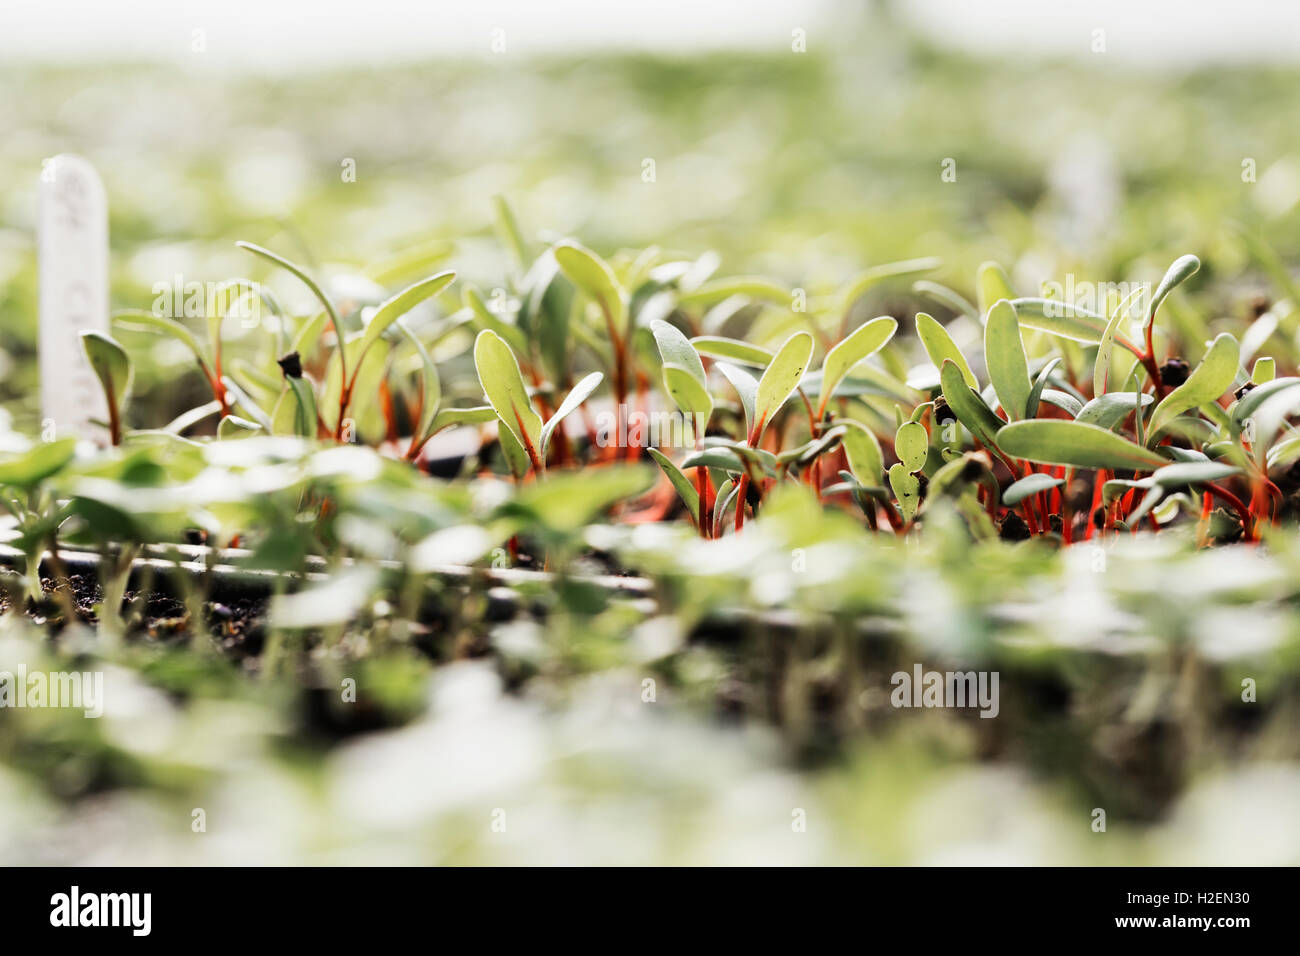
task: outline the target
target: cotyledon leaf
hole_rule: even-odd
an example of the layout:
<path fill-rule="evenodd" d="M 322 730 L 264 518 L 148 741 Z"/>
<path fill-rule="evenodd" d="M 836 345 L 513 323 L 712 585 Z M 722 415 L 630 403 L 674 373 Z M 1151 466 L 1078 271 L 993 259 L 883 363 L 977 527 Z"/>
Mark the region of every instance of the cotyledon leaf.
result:
<path fill-rule="evenodd" d="M 997 262 L 987 261 L 982 263 L 977 272 L 977 298 L 980 315 L 987 315 L 995 302 L 1003 299 L 1011 300 L 1015 298 L 1009 279 L 1004 269 Z"/>
<path fill-rule="evenodd" d="M 575 385 L 554 413 L 541 429 L 540 440 L 541 458 L 545 460 L 547 448 L 551 437 L 555 430 L 564 419 L 581 405 L 603 381 L 603 374 L 599 372 L 592 372 Z"/>
<path fill-rule="evenodd" d="M 910 521 L 915 516 L 919 503 L 919 479 L 914 475 L 909 473 L 903 463 L 895 463 L 890 469 L 888 474 L 890 485 L 893 490 L 898 501 L 899 509 L 905 521 Z"/>
<path fill-rule="evenodd" d="M 956 366 L 969 387 L 975 389 L 979 389 L 979 384 L 966 359 L 945 328 L 935 319 L 927 313 L 919 312 L 916 315 L 916 327 L 918 335 L 927 354 L 935 366 L 941 368 L 946 361 L 952 361 Z"/>
<path fill-rule="evenodd" d="M 924 466 L 929 446 L 929 437 L 923 424 L 909 421 L 900 426 L 895 437 L 895 453 L 908 472 L 913 473 L 920 470 Z"/>
<path fill-rule="evenodd" d="M 1014 482 L 1005 489 L 1002 494 L 1002 502 L 1005 506 L 1012 507 L 1031 495 L 1063 485 L 1065 480 L 1040 473 L 1032 473 Z"/>
<path fill-rule="evenodd" d="M 1036 417 L 1042 394 L 1049 379 L 1056 366 L 1063 360 L 1059 357 L 1054 357 L 1041 368 L 1035 379 L 1026 404 L 1026 418 Z"/>
<path fill-rule="evenodd" d="M 820 418 L 831 395 L 842 381 L 855 366 L 888 343 L 897 330 L 897 321 L 889 316 L 881 316 L 866 322 L 827 352 L 822 368 L 821 394 L 817 417 Z"/>
<path fill-rule="evenodd" d="M 1023 297 L 1010 300 L 1023 327 L 1046 332 L 1068 339 L 1089 344 L 1098 344 L 1104 335 L 1109 320 L 1105 317 L 1059 300 L 1039 297 Z M 1141 350 L 1126 338 L 1117 334 L 1113 340 L 1137 356 L 1142 354 Z"/>
<path fill-rule="evenodd" d="M 564 241 L 554 247 L 554 256 L 565 276 L 599 305 L 611 328 L 620 335 L 626 330 L 628 317 L 626 295 L 610 267 L 604 260 L 591 250 L 574 241 Z"/>
<path fill-rule="evenodd" d="M 1144 327 L 1154 321 L 1157 311 L 1171 292 L 1199 270 L 1201 261 L 1194 255 L 1185 255 L 1178 258 L 1169 268 L 1154 292 L 1145 318 Z"/>
<path fill-rule="evenodd" d="M 811 360 L 815 344 L 812 334 L 801 331 L 791 335 L 779 349 L 759 381 L 755 397 L 754 420 L 749 438 L 749 444 L 756 447 L 763 432 L 777 412 L 794 393 L 799 386 Z"/>
<path fill-rule="evenodd" d="M 1135 392 L 1108 392 L 1089 400 L 1075 417 L 1076 421 L 1114 430 L 1132 412 L 1140 399 L 1144 407 L 1155 401 L 1151 395 Z"/>
<path fill-rule="evenodd" d="M 700 355 L 687 337 L 676 327 L 662 320 L 656 320 L 651 323 L 651 331 L 654 337 L 663 362 L 673 364 L 688 372 L 702 387 L 706 385 L 706 377 Z"/>
<path fill-rule="evenodd" d="M 380 304 L 365 327 L 362 339 L 361 352 L 363 352 L 395 322 L 417 305 L 442 291 L 455 279 L 455 272 L 448 270 L 423 279 L 403 289 Z"/>
<path fill-rule="evenodd" d="M 1167 464 L 1166 459 L 1104 428 L 1075 421 L 1038 419 L 1007 424 L 997 435 L 997 445 L 1008 456 L 1038 463 L 1093 469 L 1099 468 L 1150 471 Z"/>
<path fill-rule="evenodd" d="M 839 418 L 835 424 L 848 426 L 840 441 L 845 451 L 850 470 L 860 483 L 868 487 L 882 485 L 884 476 L 883 457 L 878 441 L 873 433 L 864 425 L 856 421 Z"/>
<path fill-rule="evenodd" d="M 665 362 L 663 366 L 663 378 L 666 391 L 680 410 L 688 416 L 702 416 L 705 423 L 711 414 L 713 406 L 712 398 L 703 383 L 697 380 L 690 371 L 675 363 Z"/>
<path fill-rule="evenodd" d="M 697 490 L 687 476 L 665 455 L 659 449 L 652 447 L 647 447 L 647 452 L 659 466 L 667 477 L 685 506 L 686 510 L 692 521 L 698 521 L 699 505 L 699 496 Z"/>
<path fill-rule="evenodd" d="M 1158 437 L 1160 430 L 1176 417 L 1186 411 L 1217 400 L 1231 387 L 1239 368 L 1239 347 L 1236 339 L 1229 333 L 1222 333 L 1214 339 L 1201 362 L 1184 382 L 1167 395 L 1156 407 L 1147 426 L 1147 444 Z"/>
<path fill-rule="evenodd" d="M 697 336 L 689 341 L 699 354 L 718 359 L 722 359 L 764 369 L 772 360 L 774 354 L 768 350 L 743 341 L 721 336 Z"/>
<path fill-rule="evenodd" d="M 958 366 L 952 360 L 945 360 L 940 371 L 942 390 L 948 405 L 961 423 L 982 443 L 990 448 L 997 448 L 996 434 L 1005 424 L 968 385 Z"/>
<path fill-rule="evenodd" d="M 483 329 L 475 341 L 474 356 L 476 369 L 484 393 L 500 419 L 531 458 L 538 458 L 541 444 L 542 422 L 531 402 L 515 356 L 503 339 L 489 329 Z"/>
<path fill-rule="evenodd" d="M 985 333 L 985 358 L 989 377 L 998 398 L 1009 419 L 1016 420 L 1027 417 L 1027 408 L 1032 385 L 1016 312 L 1007 299 L 999 299 L 988 311 Z"/>
<path fill-rule="evenodd" d="M 726 377 L 738 394 L 744 411 L 746 423 L 746 435 L 752 429 L 755 418 L 755 407 L 758 382 L 746 371 L 737 367 L 724 362 L 718 362 L 715 367 Z"/>

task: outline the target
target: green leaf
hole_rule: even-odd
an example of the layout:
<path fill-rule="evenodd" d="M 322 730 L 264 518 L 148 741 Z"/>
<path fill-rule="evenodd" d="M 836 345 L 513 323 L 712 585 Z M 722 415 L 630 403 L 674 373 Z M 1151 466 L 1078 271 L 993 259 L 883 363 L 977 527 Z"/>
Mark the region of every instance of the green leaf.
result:
<path fill-rule="evenodd" d="M 1239 345 L 1230 333 L 1222 333 L 1214 339 L 1201 362 L 1183 384 L 1174 389 L 1157 406 L 1147 427 L 1147 443 L 1149 444 L 1157 438 L 1161 429 L 1183 412 L 1217 400 L 1231 387 L 1239 368 Z"/>
<path fill-rule="evenodd" d="M 767 278 L 754 276 L 739 276 L 708 281 L 693 291 L 681 294 L 678 300 L 682 306 L 697 306 L 707 308 L 734 296 L 740 295 L 753 299 L 788 305 L 791 301 L 791 289 L 786 286 Z"/>
<path fill-rule="evenodd" d="M 854 367 L 887 344 L 896 332 L 897 322 L 892 317 L 882 316 L 866 322 L 828 351 L 823 363 L 820 390 L 821 395 L 818 414 L 819 419 L 828 400 L 842 381 Z"/>
<path fill-rule="evenodd" d="M 1094 364 L 1093 385 L 1094 396 L 1100 396 L 1104 394 L 1108 385 L 1108 376 L 1113 357 L 1113 345 L 1119 326 L 1128 315 L 1132 303 L 1141 292 L 1143 287 L 1139 286 L 1114 309 L 1100 340 L 1096 359 Z"/>
<path fill-rule="evenodd" d="M 924 465 L 929 451 L 929 436 L 924 426 L 916 422 L 908 422 L 900 426 L 895 437 L 895 454 L 909 473 L 918 472 Z"/>
<path fill-rule="evenodd" d="M 1002 503 L 1008 507 L 1013 507 L 1029 496 L 1063 485 L 1065 480 L 1040 473 L 1032 473 L 1014 482 L 1006 488 L 1002 495 Z"/>
<path fill-rule="evenodd" d="M 1201 261 L 1194 255 L 1184 255 L 1172 263 L 1153 295 L 1142 327 L 1154 321 L 1157 311 L 1171 292 L 1199 270 Z"/>
<path fill-rule="evenodd" d="M 966 359 L 945 328 L 928 313 L 918 312 L 916 316 L 916 329 L 926 353 L 937 368 L 942 368 L 946 360 L 954 363 L 968 386 L 973 389 L 978 389 L 978 382 Z"/>
<path fill-rule="evenodd" d="M 554 531 L 562 533 L 576 531 L 612 506 L 636 498 L 653 486 L 655 479 L 655 470 L 648 466 L 613 465 L 608 467 L 556 473 L 544 481 L 529 483 L 520 489 L 513 502 L 502 507 L 508 514 L 526 510 L 536 522 Z"/>
<path fill-rule="evenodd" d="M 676 326 L 661 320 L 654 320 L 650 326 L 663 363 L 674 365 L 687 372 L 704 388 L 707 384 L 705 371 L 699 354 L 691 342 Z"/>
<path fill-rule="evenodd" d="M 512 429 L 506 426 L 498 416 L 498 441 L 508 469 L 516 479 L 521 479 L 526 476 L 532 465 L 532 459 L 522 445 Z"/>
<path fill-rule="evenodd" d="M 849 468 L 853 475 L 862 485 L 870 487 L 882 485 L 884 480 L 883 457 L 879 443 L 874 434 L 864 425 L 854 420 L 838 419 L 835 424 L 847 426 L 841 442 L 847 457 Z"/>
<path fill-rule="evenodd" d="M 758 383 L 755 400 L 754 422 L 749 437 L 749 445 L 756 447 L 765 429 L 779 410 L 797 389 L 811 360 L 814 348 L 814 339 L 810 333 L 801 331 L 791 335 L 777 352 Z"/>
<path fill-rule="evenodd" d="M 746 435 L 752 430 L 755 420 L 755 411 L 758 383 L 756 379 L 744 370 L 724 362 L 718 362 L 715 367 L 726 377 L 738 394 L 744 411 L 746 423 Z"/>
<path fill-rule="evenodd" d="M 846 282 L 838 293 L 838 313 L 843 314 L 852 309 L 859 299 L 874 287 L 887 280 L 920 274 L 931 271 L 942 265 L 942 260 L 935 257 L 925 257 L 916 259 L 878 265 L 865 270 Z"/>
<path fill-rule="evenodd" d="M 600 372 L 592 372 L 576 384 L 541 430 L 541 456 L 544 461 L 551 436 L 559 424 L 585 401 L 600 384 L 605 376 Z"/>
<path fill-rule="evenodd" d="M 477 329 L 489 328 L 503 338 L 515 350 L 526 353 L 528 346 L 527 336 L 522 329 L 502 319 L 491 310 L 477 288 L 469 283 L 462 290 L 462 303 L 470 310 L 474 317 L 473 325 Z"/>
<path fill-rule="evenodd" d="M 718 336 L 699 336 L 689 340 L 697 352 L 714 358 L 728 360 L 755 367 L 764 368 L 772 361 L 773 353 L 766 349 L 739 340 Z"/>
<path fill-rule="evenodd" d="M 446 407 L 439 410 L 428 431 L 429 435 L 435 434 L 443 429 L 454 426 L 481 424 L 491 421 L 497 418 L 495 410 L 492 406 L 473 406 L 471 407 Z"/>
<path fill-rule="evenodd" d="M 985 356 L 989 377 L 999 401 L 1011 420 L 1027 418 L 1027 407 L 1032 388 L 1018 320 L 1014 309 L 1007 299 L 999 299 L 988 311 L 985 332 Z"/>
<path fill-rule="evenodd" d="M 218 426 L 217 435 L 218 439 L 227 440 L 249 437 L 254 434 L 263 431 L 262 427 L 257 423 L 232 415 L 228 415 L 222 418 Z"/>
<path fill-rule="evenodd" d="M 677 492 L 693 522 L 698 521 L 699 507 L 699 496 L 697 490 L 687 476 L 665 455 L 659 450 L 653 447 L 647 447 L 647 452 L 663 471 Z"/>
<path fill-rule="evenodd" d="M 531 402 L 515 356 L 505 341 L 493 331 L 485 329 L 480 332 L 475 342 L 474 355 L 476 370 L 485 395 L 501 421 L 540 470 L 540 451 L 542 435 L 542 422 Z"/>
<path fill-rule="evenodd" d="M 986 316 L 994 304 L 1002 299 L 1011 300 L 1015 298 L 1009 279 L 1004 269 L 997 262 L 987 261 L 981 264 L 977 272 L 977 299 L 980 316 Z"/>
<path fill-rule="evenodd" d="M 555 246 L 553 251 L 560 268 L 569 280 L 599 305 L 610 328 L 621 334 L 626 331 L 628 321 L 626 296 L 612 270 L 605 261 L 589 249 L 573 241 L 565 241 Z"/>
<path fill-rule="evenodd" d="M 1276 373 L 1276 367 L 1275 360 L 1270 357 L 1261 357 L 1256 359 L 1253 367 L 1250 381 L 1257 386 L 1274 380 Z"/>
<path fill-rule="evenodd" d="M 900 511 L 905 521 L 911 521 L 916 513 L 919 503 L 919 479 L 908 472 L 903 464 L 897 463 L 890 467 L 888 475 L 890 484 L 898 501 Z"/>
<path fill-rule="evenodd" d="M 441 381 L 436 364 L 419 338 L 404 324 L 399 324 L 400 330 L 413 345 L 420 359 L 421 365 L 420 392 L 420 414 L 414 430 L 417 442 L 426 440 L 432 433 L 431 429 L 437 415 L 441 401 Z"/>
<path fill-rule="evenodd" d="M 390 326 L 417 305 L 445 289 L 455 278 L 455 272 L 448 270 L 431 276 L 413 284 L 392 296 L 380 304 L 367 324 L 362 336 L 360 350 L 362 354 L 388 330 Z"/>
<path fill-rule="evenodd" d="M 313 389 L 310 382 L 301 378 L 286 378 L 289 390 L 293 397 L 294 413 L 292 419 L 292 429 L 290 433 L 309 438 L 316 438 L 318 431 L 318 417 Z"/>
<path fill-rule="evenodd" d="M 1031 420 L 1007 424 L 997 435 L 997 445 L 1007 456 L 1039 463 L 1093 469 L 1101 468 L 1121 470 L 1153 470 L 1167 464 L 1164 458 L 1106 429 L 1094 425 L 1062 420 Z"/>
<path fill-rule="evenodd" d="M 1064 338 L 1089 344 L 1100 344 L 1110 320 L 1105 317 L 1055 299 L 1036 297 L 1022 297 L 1011 300 L 1021 326 L 1050 333 Z M 1137 356 L 1142 354 L 1141 350 L 1126 338 L 1115 334 L 1114 341 Z"/>
<path fill-rule="evenodd" d="M 1077 415 L 1075 420 L 1082 423 L 1095 425 L 1108 429 L 1113 429 L 1122 423 L 1134 409 L 1140 399 L 1144 407 L 1155 401 L 1152 395 L 1135 392 L 1109 392 L 1100 395 L 1086 403 Z"/>
<path fill-rule="evenodd" d="M 1054 357 L 1045 364 L 1039 371 L 1030 392 L 1026 407 L 1026 418 L 1036 417 L 1042 394 L 1051 375 L 1056 366 L 1062 361 L 1060 357 Z"/>
<path fill-rule="evenodd" d="M 712 397 L 702 383 L 698 381 L 690 371 L 676 364 L 665 362 L 663 366 L 663 379 L 666 391 L 681 411 L 687 415 L 700 416 L 706 424 L 713 408 Z"/>
<path fill-rule="evenodd" d="M 95 330 L 85 330 L 80 333 L 82 347 L 90 365 L 100 382 L 110 407 L 119 413 L 124 406 L 132 384 L 134 371 L 130 358 L 123 347 L 109 335 Z"/>
<path fill-rule="evenodd" d="M 0 462 L 0 486 L 12 486 L 27 490 L 34 488 L 41 482 L 60 471 L 72 460 L 78 439 L 70 437 L 40 443 L 23 453 Z"/>
<path fill-rule="evenodd" d="M 190 350 L 206 375 L 210 377 L 208 360 L 196 337 L 181 323 L 171 318 L 141 310 L 124 310 L 113 314 L 113 323 L 124 329 L 135 331 L 150 329 L 160 331 L 178 340 Z"/>
<path fill-rule="evenodd" d="M 946 401 L 960 423 L 968 429 L 982 444 L 991 449 L 998 447 L 996 436 L 1005 423 L 1001 420 L 969 386 L 960 369 L 952 360 L 945 360 L 940 371 L 942 390 Z"/>

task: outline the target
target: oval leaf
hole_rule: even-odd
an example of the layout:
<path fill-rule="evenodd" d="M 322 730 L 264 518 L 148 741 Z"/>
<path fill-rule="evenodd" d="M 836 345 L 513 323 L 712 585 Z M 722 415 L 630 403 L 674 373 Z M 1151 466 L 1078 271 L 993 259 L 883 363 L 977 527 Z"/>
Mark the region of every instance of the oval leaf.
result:
<path fill-rule="evenodd" d="M 1093 425 L 1061 420 L 1030 420 L 1006 425 L 997 435 L 997 445 L 1008 456 L 1044 464 L 1064 465 L 1077 468 L 1151 471 L 1168 463 L 1164 458 L 1108 430 Z"/>

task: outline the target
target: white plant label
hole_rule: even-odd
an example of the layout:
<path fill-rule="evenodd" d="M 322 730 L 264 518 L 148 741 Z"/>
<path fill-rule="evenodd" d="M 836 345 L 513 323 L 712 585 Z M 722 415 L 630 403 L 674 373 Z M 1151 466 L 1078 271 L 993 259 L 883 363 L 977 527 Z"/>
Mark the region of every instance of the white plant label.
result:
<path fill-rule="evenodd" d="M 105 421 L 108 415 L 105 399 L 80 345 L 80 331 L 90 329 L 109 332 L 107 273 L 108 238 L 106 194 L 100 177 L 90 163 L 76 155 L 62 154 L 46 161 L 40 176 L 38 231 L 40 325 L 39 350 L 42 414 L 60 438 L 70 433 L 102 439 L 105 431 L 91 420 Z"/>

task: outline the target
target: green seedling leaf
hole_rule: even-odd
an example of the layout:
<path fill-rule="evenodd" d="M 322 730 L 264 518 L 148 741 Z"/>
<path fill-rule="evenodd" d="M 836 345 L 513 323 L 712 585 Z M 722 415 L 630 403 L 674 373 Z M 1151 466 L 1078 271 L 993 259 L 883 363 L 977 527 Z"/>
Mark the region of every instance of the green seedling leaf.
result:
<path fill-rule="evenodd" d="M 1241 469 L 1235 466 L 1219 462 L 1199 461 L 1168 464 L 1155 471 L 1147 480 L 1167 489 L 1221 480 L 1241 473 Z"/>
<path fill-rule="evenodd" d="M 121 345 L 107 334 L 93 330 L 81 331 L 82 347 L 92 369 L 98 378 L 105 395 L 110 415 L 110 428 L 113 444 L 119 444 L 121 437 L 120 417 L 132 385 L 134 370 L 129 357 Z"/>
<path fill-rule="evenodd" d="M 925 463 L 929 448 L 929 436 L 924 426 L 915 422 L 908 422 L 900 426 L 895 437 L 895 453 L 908 473 L 914 473 L 921 470 Z"/>
<path fill-rule="evenodd" d="M 181 323 L 171 318 L 141 310 L 125 310 L 113 314 L 113 323 L 122 328 L 134 331 L 155 330 L 171 336 L 186 346 L 192 353 L 207 377 L 211 378 L 208 360 L 196 337 Z"/>
<path fill-rule="evenodd" d="M 835 424 L 847 426 L 846 430 L 841 439 L 851 473 L 862 485 L 870 487 L 882 485 L 884 480 L 883 457 L 878 441 L 873 433 L 864 425 L 853 420 L 839 419 Z"/>
<path fill-rule="evenodd" d="M 990 380 L 1000 403 L 1010 419 L 1015 420 L 1026 418 L 1029 398 L 1033 388 L 1029 376 L 1028 363 L 1021 337 L 1019 324 L 1014 307 L 1005 299 L 998 299 L 988 312 L 985 333 L 985 357 Z"/>
<path fill-rule="evenodd" d="M 446 428 L 455 426 L 484 424 L 497 418 L 495 409 L 490 406 L 474 406 L 470 407 L 446 407 L 439 410 L 428 431 L 430 435 L 434 434 Z"/>
<path fill-rule="evenodd" d="M 360 349 L 361 355 L 398 320 L 417 305 L 442 291 L 455 279 L 455 272 L 448 270 L 426 278 L 409 286 L 381 303 L 367 324 L 362 336 Z"/>
<path fill-rule="evenodd" d="M 1239 367 L 1239 347 L 1236 339 L 1228 333 L 1221 333 L 1211 344 L 1204 358 L 1183 384 L 1174 389 L 1157 406 L 1147 427 L 1148 444 L 1158 436 L 1162 428 L 1183 412 L 1218 400 L 1232 385 Z"/>
<path fill-rule="evenodd" d="M 1023 297 L 1010 300 L 1022 327 L 1043 331 L 1068 339 L 1089 344 L 1099 344 L 1109 323 L 1107 318 L 1056 299 L 1036 297 Z M 1114 341 L 1137 356 L 1141 357 L 1142 351 L 1125 337 L 1115 334 Z"/>
<path fill-rule="evenodd" d="M 978 321 L 980 313 L 977 307 L 955 291 L 942 284 L 925 280 L 918 280 L 912 284 L 912 290 L 915 294 L 926 297 L 940 303 L 955 313 L 965 316 L 973 320 Z"/>
<path fill-rule="evenodd" d="M 1060 357 L 1055 357 L 1046 363 L 1039 372 L 1035 379 L 1026 404 L 1026 418 L 1036 417 L 1041 398 L 1046 385 L 1052 373 L 1058 364 L 1062 361 Z"/>
<path fill-rule="evenodd" d="M 1064 485 L 1064 479 L 1054 477 L 1040 473 L 1032 473 L 1014 482 L 1006 488 L 1002 495 L 1002 503 L 1008 507 L 1013 507 L 1032 495 Z"/>
<path fill-rule="evenodd" d="M 77 442 L 76 438 L 69 437 L 49 442 L 41 442 L 21 454 L 0 461 L 0 486 L 11 486 L 27 491 L 33 489 L 43 481 L 61 471 L 73 458 Z"/>
<path fill-rule="evenodd" d="M 956 363 L 951 360 L 945 360 L 940 371 L 942 390 L 946 401 L 960 423 L 964 426 L 982 443 L 990 449 L 998 447 L 996 436 L 1005 423 L 993 412 L 970 386 Z"/>
<path fill-rule="evenodd" d="M 718 362 L 715 367 L 726 377 L 738 394 L 744 411 L 746 423 L 746 435 L 752 430 L 755 420 L 755 412 L 758 383 L 748 372 L 724 362 Z"/>
<path fill-rule="evenodd" d="M 1275 359 L 1268 357 L 1261 357 L 1255 360 L 1250 381 L 1257 386 L 1274 380 L 1276 373 Z"/>
<path fill-rule="evenodd" d="M 758 383 L 755 400 L 754 421 L 749 437 L 749 444 L 756 448 L 765 429 L 779 410 L 797 389 L 811 360 L 815 343 L 811 333 L 801 331 L 791 335 L 777 352 Z"/>
<path fill-rule="evenodd" d="M 541 456 L 544 461 L 551 436 L 562 421 L 585 401 L 603 381 L 603 374 L 599 372 L 592 372 L 576 384 L 541 430 Z"/>
<path fill-rule="evenodd" d="M 494 332 L 486 329 L 479 332 L 475 344 L 474 355 L 477 374 L 485 394 L 501 421 L 528 455 L 534 466 L 541 470 L 542 421 L 531 403 L 517 360 L 506 342 Z"/>
<path fill-rule="evenodd" d="M 1113 311 L 1099 344 L 1096 360 L 1094 365 L 1093 390 L 1095 397 L 1104 394 L 1108 385 L 1108 377 L 1113 355 L 1114 340 L 1119 326 L 1128 315 L 1132 303 L 1141 293 L 1143 287 L 1139 286 L 1130 293 Z"/>
<path fill-rule="evenodd" d="M 683 293 L 678 300 L 682 306 L 708 308 L 735 296 L 743 296 L 750 299 L 788 305 L 791 301 L 791 289 L 773 280 L 757 276 L 738 276 L 708 281 L 693 291 Z"/>
<path fill-rule="evenodd" d="M 1002 299 L 1011 300 L 1015 298 L 1009 279 L 1004 269 L 997 262 L 987 261 L 981 264 L 977 272 L 977 294 L 979 315 L 987 315 L 994 304 Z"/>
<path fill-rule="evenodd" d="M 528 341 L 523 329 L 503 320 L 490 309 L 477 288 L 467 284 L 462 291 L 462 301 L 465 307 L 469 309 L 474 318 L 473 324 L 476 329 L 488 328 L 503 338 L 515 351 L 527 353 Z"/>
<path fill-rule="evenodd" d="M 918 334 L 927 354 L 936 367 L 941 368 L 945 361 L 952 361 L 960 371 L 968 386 L 973 389 L 978 389 L 978 382 L 964 356 L 944 327 L 928 313 L 918 312 L 916 316 L 916 326 Z"/>
<path fill-rule="evenodd" d="M 1070 393 L 1061 390 L 1048 388 L 1044 390 L 1041 396 L 1042 401 L 1060 408 L 1068 413 L 1071 418 L 1076 418 L 1082 410 L 1084 403 Z"/>
<path fill-rule="evenodd" d="M 421 362 L 419 407 L 419 418 L 414 430 L 417 443 L 425 441 L 432 433 L 432 426 L 438 413 L 441 400 L 441 381 L 436 364 L 419 338 L 404 324 L 399 323 L 399 328 L 414 347 Z"/>
<path fill-rule="evenodd" d="M 997 434 L 997 445 L 1007 456 L 1044 464 L 1064 465 L 1077 468 L 1151 471 L 1167 463 L 1162 457 L 1108 430 L 1094 425 L 1062 420 L 1031 420 L 1008 424 Z"/>
<path fill-rule="evenodd" d="M 867 269 L 851 279 L 842 286 L 838 294 L 838 313 L 843 314 L 852 309 L 859 299 L 874 287 L 888 280 L 922 274 L 933 270 L 942 266 L 942 260 L 935 257 L 924 257 L 916 259 L 884 264 Z"/>
<path fill-rule="evenodd" d="M 1075 417 L 1076 421 L 1109 429 L 1113 429 L 1120 425 L 1135 408 L 1139 399 L 1144 407 L 1155 401 L 1152 395 L 1134 392 L 1107 392 L 1087 402 Z"/>
<path fill-rule="evenodd" d="M 714 509 L 712 534 L 712 538 L 719 538 L 723 535 L 727 513 L 739 491 L 738 485 L 733 479 L 727 478 L 718 488 Z"/>
<path fill-rule="evenodd" d="M 723 359 L 758 368 L 766 368 L 773 360 L 773 353 L 766 349 L 739 340 L 718 336 L 699 336 L 689 340 L 699 354 L 718 359 Z"/>
<path fill-rule="evenodd" d="M 498 416 L 497 420 L 498 424 L 497 435 L 503 457 L 512 476 L 517 479 L 521 479 L 525 477 L 534 462 L 522 445 L 512 429 L 506 426 Z"/>
<path fill-rule="evenodd" d="M 897 322 L 892 317 L 882 316 L 866 322 L 830 350 L 823 361 L 819 406 L 817 416 L 820 420 L 830 396 L 854 367 L 887 344 L 896 332 Z"/>
<path fill-rule="evenodd" d="M 628 319 L 626 295 L 609 265 L 591 250 L 573 241 L 565 241 L 554 247 L 554 255 L 561 270 L 572 283 L 590 297 L 600 307 L 611 330 L 621 335 L 627 330 Z"/>
<path fill-rule="evenodd" d="M 898 501 L 900 511 L 905 521 L 911 521 L 915 515 L 919 504 L 920 483 L 918 478 L 908 472 L 903 464 L 897 463 L 890 467 L 888 475 L 890 484 Z"/>
<path fill-rule="evenodd" d="M 528 260 L 528 247 L 520 229 L 512 208 L 503 195 L 497 195 L 492 198 L 496 230 L 501 242 L 510 252 L 516 267 L 521 269 Z"/>
<path fill-rule="evenodd" d="M 507 514 L 525 512 L 536 522 L 555 532 L 563 533 L 576 531 L 614 505 L 635 499 L 653 486 L 656 473 L 654 467 L 617 465 L 608 467 L 556 473 L 544 481 L 529 483 L 521 488 L 513 501 L 501 509 Z"/>
<path fill-rule="evenodd" d="M 698 352 L 691 342 L 676 326 L 661 320 L 654 320 L 650 327 L 663 363 L 674 365 L 689 373 L 703 388 L 707 385 L 705 371 Z"/>
<path fill-rule="evenodd" d="M 647 452 L 659 466 L 667 477 L 685 506 L 687 513 L 694 522 L 698 520 L 699 508 L 699 497 L 698 492 L 688 477 L 669 458 L 656 448 L 648 447 Z"/>
<path fill-rule="evenodd" d="M 713 410 L 712 397 L 702 383 L 698 381 L 690 371 L 675 364 L 666 362 L 663 366 L 663 379 L 666 391 L 681 411 L 688 415 L 701 417 L 705 423 Z"/>
<path fill-rule="evenodd" d="M 794 448 L 788 449 L 776 455 L 776 463 L 778 467 L 794 463 L 801 467 L 806 467 L 823 454 L 838 445 L 847 429 L 842 425 L 838 425 L 826 431 L 819 437 Z"/>
<path fill-rule="evenodd" d="M 1252 417 L 1267 400 L 1281 392 L 1288 391 L 1300 385 L 1300 377 L 1289 376 L 1281 378 L 1275 378 L 1250 390 L 1231 407 L 1231 418 L 1238 431 L 1248 419 Z"/>
<path fill-rule="evenodd" d="M 252 435 L 263 431 L 262 427 L 255 422 L 232 415 L 226 415 L 219 423 L 217 433 L 219 439 L 226 440 L 249 437 Z"/>
<path fill-rule="evenodd" d="M 1143 325 L 1143 329 L 1148 324 L 1154 322 L 1158 310 L 1170 293 L 1200 269 L 1200 261 L 1195 255 L 1184 255 L 1173 262 L 1154 292 Z"/>

